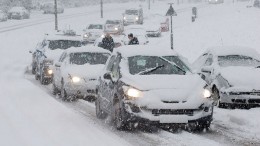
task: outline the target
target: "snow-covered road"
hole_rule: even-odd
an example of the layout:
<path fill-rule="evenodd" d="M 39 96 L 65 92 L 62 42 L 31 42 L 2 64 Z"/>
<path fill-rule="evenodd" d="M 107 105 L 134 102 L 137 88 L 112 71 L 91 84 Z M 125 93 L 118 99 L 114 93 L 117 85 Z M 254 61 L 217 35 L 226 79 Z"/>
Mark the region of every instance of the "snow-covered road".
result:
<path fill-rule="evenodd" d="M 27 52 L 31 49 L 42 39 L 44 33 L 48 32 L 54 28 L 54 24 L 50 15 L 43 15 L 39 13 L 35 13 L 30 20 L 17 21 L 13 20 L 5 23 L 0 23 L 0 52 L 1 56 L 0 61 L 0 126 L 0 145 L 23 145 L 27 146 L 42 145 L 119 145 L 227 145 L 260 145 L 260 131 L 259 127 L 260 119 L 257 115 L 260 115 L 260 109 L 242 110 L 215 109 L 214 118 L 211 131 L 204 133 L 190 133 L 183 131 L 176 133 L 172 133 L 160 130 L 156 132 L 149 133 L 140 131 L 127 132 L 117 131 L 111 125 L 99 120 L 95 116 L 94 104 L 80 100 L 74 103 L 63 102 L 50 94 L 49 86 L 43 86 L 33 79 L 32 75 L 26 73 L 26 67 L 31 63 L 31 55 Z M 260 42 L 258 41 L 260 37 L 259 18 L 260 10 L 253 8 L 246 8 L 247 3 L 226 3 L 222 5 L 212 5 L 199 9 L 199 18 L 195 23 L 191 23 L 191 11 L 189 11 L 192 5 L 185 5 L 175 6 L 181 13 L 176 17 L 174 17 L 174 38 L 176 50 L 189 59 L 189 61 L 193 61 L 208 47 L 218 45 L 240 45 L 252 47 L 256 49 L 260 52 Z M 123 10 L 131 5 L 132 7 L 140 5 L 138 3 L 132 3 L 128 4 L 110 4 L 105 7 L 105 18 L 100 20 L 97 6 L 70 9 L 66 11 L 60 22 L 60 28 L 70 27 L 80 32 L 90 23 L 102 23 L 108 18 L 121 18 Z M 157 2 L 150 8 L 157 11 L 152 11 L 144 10 L 145 14 L 154 13 L 158 13 L 165 14 L 168 7 L 167 3 Z M 160 43 L 165 44 L 165 49 L 169 49 L 169 34 L 165 33 L 161 38 L 154 38 L 150 39 L 150 44 L 156 44 Z M 182 11 L 184 9 L 188 11 Z"/>

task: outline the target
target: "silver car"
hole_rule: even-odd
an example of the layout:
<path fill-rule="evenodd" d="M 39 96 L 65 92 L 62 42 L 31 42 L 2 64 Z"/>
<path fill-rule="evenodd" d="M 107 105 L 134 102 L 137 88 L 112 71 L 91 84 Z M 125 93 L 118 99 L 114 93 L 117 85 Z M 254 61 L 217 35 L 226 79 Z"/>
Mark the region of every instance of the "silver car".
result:
<path fill-rule="evenodd" d="M 9 20 L 10 19 L 29 19 L 30 17 L 30 12 L 26 9 L 23 7 L 14 7 L 10 9 L 8 13 Z"/>
<path fill-rule="evenodd" d="M 215 47 L 217 48 L 212 48 L 205 52 L 194 62 L 193 66 L 196 72 L 197 72 L 207 81 L 210 86 L 213 92 L 213 97 L 215 100 L 218 107 L 233 107 L 237 105 L 244 107 L 254 107 L 260 105 L 260 77 L 259 79 L 260 71 L 260 61 L 259 54 L 254 50 L 249 48 L 239 47 Z"/>
<path fill-rule="evenodd" d="M 83 39 L 84 43 L 95 42 L 96 39 L 102 36 L 103 32 L 103 25 L 101 24 L 89 24 L 86 30 L 84 30 L 84 32 Z"/>
<path fill-rule="evenodd" d="M 53 88 L 52 92 L 55 96 L 55 94 L 60 93 L 63 100 L 74 100 L 78 98 L 84 98 L 91 99 L 95 99 L 96 93 L 97 79 L 101 70 L 102 70 L 107 60 L 110 55 L 109 51 L 97 47 L 89 46 L 79 48 L 71 48 L 63 52 L 63 53 L 60 57 L 59 61 L 55 64 L 54 71 Z"/>

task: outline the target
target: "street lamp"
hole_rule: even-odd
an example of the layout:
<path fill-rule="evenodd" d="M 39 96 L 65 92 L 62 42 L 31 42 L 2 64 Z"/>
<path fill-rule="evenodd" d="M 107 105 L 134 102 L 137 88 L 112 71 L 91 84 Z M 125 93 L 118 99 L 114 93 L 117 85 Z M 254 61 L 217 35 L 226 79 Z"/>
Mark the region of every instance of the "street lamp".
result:
<path fill-rule="evenodd" d="M 177 14 L 173 8 L 172 5 L 174 3 L 168 3 L 170 4 L 170 8 L 168 10 L 166 14 L 166 16 L 170 16 L 171 26 L 171 33 L 170 37 L 171 41 L 171 49 L 173 50 L 174 49 L 173 46 L 173 27 L 172 20 L 172 16 L 177 16 Z"/>

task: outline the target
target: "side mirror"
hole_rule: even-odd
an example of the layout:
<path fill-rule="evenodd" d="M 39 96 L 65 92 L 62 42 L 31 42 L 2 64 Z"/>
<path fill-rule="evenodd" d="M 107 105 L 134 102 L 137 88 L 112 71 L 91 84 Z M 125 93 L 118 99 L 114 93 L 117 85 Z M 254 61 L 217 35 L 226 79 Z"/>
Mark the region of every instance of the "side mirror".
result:
<path fill-rule="evenodd" d="M 60 62 L 56 62 L 58 63 L 55 63 L 55 67 L 61 67 L 61 63 Z"/>
<path fill-rule="evenodd" d="M 112 80 L 111 74 L 109 73 L 105 73 L 103 77 L 103 78 L 108 80 Z"/>
<path fill-rule="evenodd" d="M 201 70 L 201 72 L 206 73 L 211 73 L 212 71 L 212 67 L 202 67 Z"/>

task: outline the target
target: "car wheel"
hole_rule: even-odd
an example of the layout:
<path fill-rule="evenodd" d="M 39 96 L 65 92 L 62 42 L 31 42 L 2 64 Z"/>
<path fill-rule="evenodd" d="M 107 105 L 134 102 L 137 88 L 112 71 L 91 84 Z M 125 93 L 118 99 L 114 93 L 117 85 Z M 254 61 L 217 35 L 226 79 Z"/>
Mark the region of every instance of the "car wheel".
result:
<path fill-rule="evenodd" d="M 36 72 L 35 76 L 35 80 L 39 80 L 39 76 Z"/>
<path fill-rule="evenodd" d="M 122 111 L 120 104 L 120 101 L 119 101 L 115 103 L 114 106 L 114 110 L 113 115 L 114 113 L 114 119 L 115 125 L 118 130 L 124 130 L 125 128 L 126 120 L 125 122 L 122 116 L 123 112 L 122 114 Z"/>
<path fill-rule="evenodd" d="M 214 102 L 216 106 L 220 108 L 224 108 L 225 106 L 225 104 L 220 101 L 220 98 L 219 91 L 215 86 L 212 91 L 213 91 L 213 96 L 212 94 Z"/>
<path fill-rule="evenodd" d="M 40 81 L 42 85 L 47 85 L 48 83 L 47 79 L 43 77 L 45 76 L 43 75 L 44 74 L 40 75 Z"/>
<path fill-rule="evenodd" d="M 62 100 L 66 101 L 67 99 L 67 93 L 64 87 L 64 84 L 63 79 L 61 85 L 62 85 L 61 90 L 61 96 Z"/>
<path fill-rule="evenodd" d="M 59 92 L 59 91 L 55 84 L 53 82 L 52 87 L 52 93 L 53 95 L 57 95 Z"/>
<path fill-rule="evenodd" d="M 95 102 L 96 111 L 96 115 L 98 119 L 105 119 L 107 117 L 107 113 L 106 113 L 103 111 L 102 110 L 100 107 L 100 101 L 98 97 Z"/>
<path fill-rule="evenodd" d="M 36 68 L 34 66 L 32 69 L 32 74 L 36 75 L 34 74 L 36 74 Z"/>

